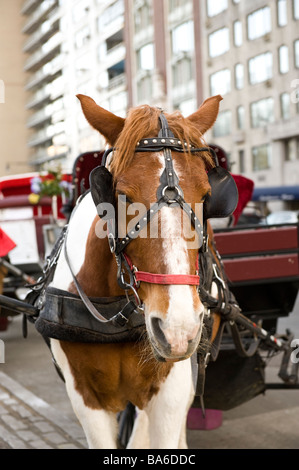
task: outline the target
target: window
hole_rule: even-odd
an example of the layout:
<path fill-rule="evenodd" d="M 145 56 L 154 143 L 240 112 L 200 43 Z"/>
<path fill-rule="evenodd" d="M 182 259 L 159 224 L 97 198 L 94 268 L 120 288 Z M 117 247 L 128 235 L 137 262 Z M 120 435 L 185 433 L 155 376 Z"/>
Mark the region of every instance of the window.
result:
<path fill-rule="evenodd" d="M 243 41 L 242 24 L 240 20 L 234 22 L 234 43 L 236 47 L 240 47 L 242 45 Z"/>
<path fill-rule="evenodd" d="M 193 76 L 193 70 L 192 61 L 190 57 L 184 56 L 186 57 L 181 58 L 180 60 L 176 61 L 172 68 L 173 85 L 176 87 L 182 85 L 184 85 L 192 80 Z"/>
<path fill-rule="evenodd" d="M 213 136 L 216 137 L 220 137 L 228 135 L 231 133 L 231 112 L 232 111 L 228 110 L 227 111 L 223 111 L 219 113 L 215 124 L 214 123 L 213 132 Z"/>
<path fill-rule="evenodd" d="M 138 69 L 141 70 L 153 70 L 154 68 L 154 47 L 152 43 L 150 43 L 140 48 L 137 52 L 137 61 Z"/>
<path fill-rule="evenodd" d="M 277 3 L 277 10 L 278 22 L 278 26 L 282 27 L 286 25 L 287 25 L 287 0 L 278 0 Z"/>
<path fill-rule="evenodd" d="M 181 52 L 188 52 L 193 51 L 194 47 L 193 23 L 194 21 L 188 21 L 181 24 L 173 29 L 172 34 L 172 50 L 173 54 L 178 54 Z"/>
<path fill-rule="evenodd" d="M 210 76 L 210 87 L 211 95 L 215 95 L 220 94 L 224 95 L 230 92 L 231 90 L 231 73 L 229 69 L 224 69 L 215 73 Z"/>
<path fill-rule="evenodd" d="M 261 54 L 249 60 L 249 76 L 250 84 L 255 84 L 260 83 L 269 79 L 272 78 L 273 71 L 272 70 L 273 61 L 272 57 L 272 53 L 268 52 L 267 53 Z"/>
<path fill-rule="evenodd" d="M 106 44 L 107 52 L 113 49 L 114 48 L 119 46 L 123 44 L 123 30 L 120 30 L 115 33 L 107 38 L 105 42 L 106 42 Z"/>
<path fill-rule="evenodd" d="M 117 19 L 123 20 L 124 10 L 124 0 L 118 0 L 112 4 L 102 12 L 97 21 L 98 27 L 98 31 L 101 33 L 103 30 L 105 28 L 110 24 Z M 99 4 L 100 3 L 104 3 L 100 0 Z"/>
<path fill-rule="evenodd" d="M 294 59 L 295 67 L 298 68 L 299 68 L 299 39 L 297 39 L 294 43 L 294 57 L 295 55 Z"/>
<path fill-rule="evenodd" d="M 281 117 L 285 120 L 289 119 L 290 117 L 290 94 L 285 92 L 280 95 L 281 113 Z"/>
<path fill-rule="evenodd" d="M 109 87 L 113 88 L 113 87 L 118 85 L 122 83 L 125 69 L 125 61 L 123 60 L 111 66 L 112 67 L 107 68 L 109 83 Z"/>
<path fill-rule="evenodd" d="M 267 98 L 258 101 L 251 104 L 251 126 L 254 128 L 262 127 L 269 123 L 274 121 L 274 98 Z"/>
<path fill-rule="evenodd" d="M 236 64 L 235 67 L 235 85 L 237 89 L 242 89 L 244 86 L 244 66 L 241 64 Z"/>
<path fill-rule="evenodd" d="M 153 21 L 152 14 L 152 7 L 149 3 L 151 2 L 144 2 L 141 6 L 135 9 L 134 15 L 135 25 L 135 29 L 136 33 L 137 33 L 143 30 L 152 24 L 152 19 Z"/>
<path fill-rule="evenodd" d="M 253 40 L 262 36 L 263 36 L 271 31 L 271 12 L 269 7 L 265 7 L 258 10 L 249 15 L 247 20 L 248 32 L 248 39 Z"/>
<path fill-rule="evenodd" d="M 252 167 L 253 171 L 258 171 L 268 169 L 271 167 L 271 150 L 270 145 L 267 144 L 258 146 L 252 148 Z"/>
<path fill-rule="evenodd" d="M 297 137 L 295 138 L 285 140 L 285 160 L 288 161 L 295 161 L 299 159 L 299 138 Z"/>
<path fill-rule="evenodd" d="M 288 72 L 289 70 L 289 66 L 288 47 L 284 45 L 280 47 L 279 48 L 279 69 L 280 73 L 284 74 Z"/>
<path fill-rule="evenodd" d="M 297 20 L 299 19 L 299 0 L 293 0 L 293 11 L 294 19 Z"/>
<path fill-rule="evenodd" d="M 207 0 L 207 13 L 209 17 L 210 17 L 214 16 L 227 9 L 228 5 L 228 1 L 226 0 L 216 0 L 218 1 L 212 0 Z"/>
<path fill-rule="evenodd" d="M 214 32 L 209 35 L 209 53 L 210 57 L 215 57 L 223 54 L 228 51 L 230 46 L 229 41 L 229 30 L 226 26 Z"/>
<path fill-rule="evenodd" d="M 241 105 L 237 107 L 237 125 L 238 129 L 243 130 L 245 126 L 245 110 L 244 106 Z"/>

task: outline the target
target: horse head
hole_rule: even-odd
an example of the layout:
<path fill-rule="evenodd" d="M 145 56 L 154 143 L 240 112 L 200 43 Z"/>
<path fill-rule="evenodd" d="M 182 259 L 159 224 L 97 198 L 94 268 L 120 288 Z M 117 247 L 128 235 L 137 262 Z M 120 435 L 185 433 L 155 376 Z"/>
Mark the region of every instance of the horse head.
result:
<path fill-rule="evenodd" d="M 148 337 L 156 358 L 165 361 L 178 361 L 191 356 L 197 348 L 201 338 L 205 310 L 198 291 L 199 280 L 197 263 L 200 251 L 207 242 L 205 229 L 206 221 L 214 210 L 213 189 L 214 176 L 209 177 L 209 171 L 215 170 L 215 163 L 203 139 L 203 135 L 215 122 L 219 109 L 220 95 L 207 99 L 196 112 L 185 118 L 179 113 L 164 114 L 161 109 L 145 105 L 130 110 L 126 119 L 119 117 L 97 105 L 92 99 L 84 95 L 78 95 L 85 116 L 90 124 L 103 135 L 113 150 L 108 163 L 94 174 L 93 198 L 96 203 L 112 203 L 117 218 L 109 233 L 111 250 L 116 256 L 117 262 L 123 261 L 134 278 L 134 289 L 143 305 Z M 123 273 L 119 271 L 121 283 L 133 286 L 132 282 L 125 280 Z"/>

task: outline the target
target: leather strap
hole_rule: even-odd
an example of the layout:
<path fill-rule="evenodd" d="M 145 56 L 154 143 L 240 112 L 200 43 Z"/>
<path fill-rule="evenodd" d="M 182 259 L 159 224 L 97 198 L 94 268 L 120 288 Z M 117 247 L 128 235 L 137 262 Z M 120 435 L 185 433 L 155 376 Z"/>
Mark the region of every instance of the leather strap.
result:
<path fill-rule="evenodd" d="M 123 326 L 128 321 L 130 316 L 134 311 L 136 307 L 134 302 L 130 301 L 125 305 L 123 309 L 110 319 L 107 319 L 98 311 L 85 293 L 73 271 L 68 255 L 67 250 L 67 237 L 68 231 L 66 231 L 64 243 L 64 253 L 67 264 L 69 268 L 79 295 L 82 301 L 87 309 L 92 315 L 95 318 L 102 323 L 113 322 L 121 326 Z"/>
<path fill-rule="evenodd" d="M 198 275 L 171 274 L 157 274 L 141 271 L 135 271 L 135 278 L 137 282 L 144 282 L 153 284 L 172 285 L 199 285 L 200 279 Z"/>

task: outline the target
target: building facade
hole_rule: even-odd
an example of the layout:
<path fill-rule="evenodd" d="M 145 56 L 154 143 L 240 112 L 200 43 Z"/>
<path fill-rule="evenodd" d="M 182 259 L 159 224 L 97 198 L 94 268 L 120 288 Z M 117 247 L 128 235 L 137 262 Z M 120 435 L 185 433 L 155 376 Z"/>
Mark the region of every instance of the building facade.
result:
<path fill-rule="evenodd" d="M 29 134 L 26 124 L 27 115 L 25 107 L 27 97 L 25 89 L 26 75 L 24 71 L 24 55 L 22 52 L 22 43 L 23 39 L 21 34 L 22 22 L 22 18 L 20 12 L 23 0 L 17 0 L 8 2 L 5 0 L 0 0 L 0 108 L 0 142 L 1 146 L 0 155 L 0 176 L 9 175 L 20 172 L 28 171 L 28 166 L 29 150 L 27 146 L 27 141 Z"/>
<path fill-rule="evenodd" d="M 299 0 L 277 0 L 273 1 L 256 0 L 248 2 L 240 0 L 209 0 L 203 4 L 201 27 L 204 56 L 203 64 L 204 76 L 204 89 L 206 95 L 220 93 L 223 97 L 219 118 L 209 137 L 229 152 L 233 171 L 244 174 L 254 180 L 257 186 L 299 185 L 299 98 L 298 94 L 299 78 Z"/>
<path fill-rule="evenodd" d="M 70 165 L 81 152 L 103 148 L 104 143 L 98 134 L 90 128 L 82 115 L 76 93 L 88 94 L 100 105 L 123 117 L 129 107 L 145 103 L 161 106 L 169 111 L 180 109 L 185 116 L 192 113 L 204 99 L 215 94 L 223 95 L 219 117 L 213 130 L 207 136 L 208 142 L 218 144 L 228 152 L 233 172 L 244 174 L 254 180 L 257 186 L 288 185 L 299 184 L 299 107 L 298 103 L 299 57 L 299 0 L 145 0 L 25 0 L 22 11 L 24 18 L 23 33 L 26 37 L 24 51 L 28 56 L 24 69 L 28 76 L 26 91 L 31 94 L 26 106 L 30 114 L 27 124 L 31 134 L 28 144 L 31 151 L 31 164 L 36 167 L 50 159 L 57 159 Z"/>

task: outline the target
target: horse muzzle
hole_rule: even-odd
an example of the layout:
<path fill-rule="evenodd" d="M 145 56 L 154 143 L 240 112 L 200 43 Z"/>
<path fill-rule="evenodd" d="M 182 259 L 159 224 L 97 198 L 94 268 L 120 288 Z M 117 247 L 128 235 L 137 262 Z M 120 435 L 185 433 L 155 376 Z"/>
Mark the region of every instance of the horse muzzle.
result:
<path fill-rule="evenodd" d="M 200 341 L 202 328 L 202 322 L 195 323 L 193 326 L 186 330 L 178 327 L 174 328 L 168 327 L 166 323 L 160 317 L 152 316 L 148 322 L 148 334 L 150 342 L 152 346 L 153 352 L 157 360 L 162 361 L 178 361 L 186 359 L 192 355 L 196 350 Z"/>

